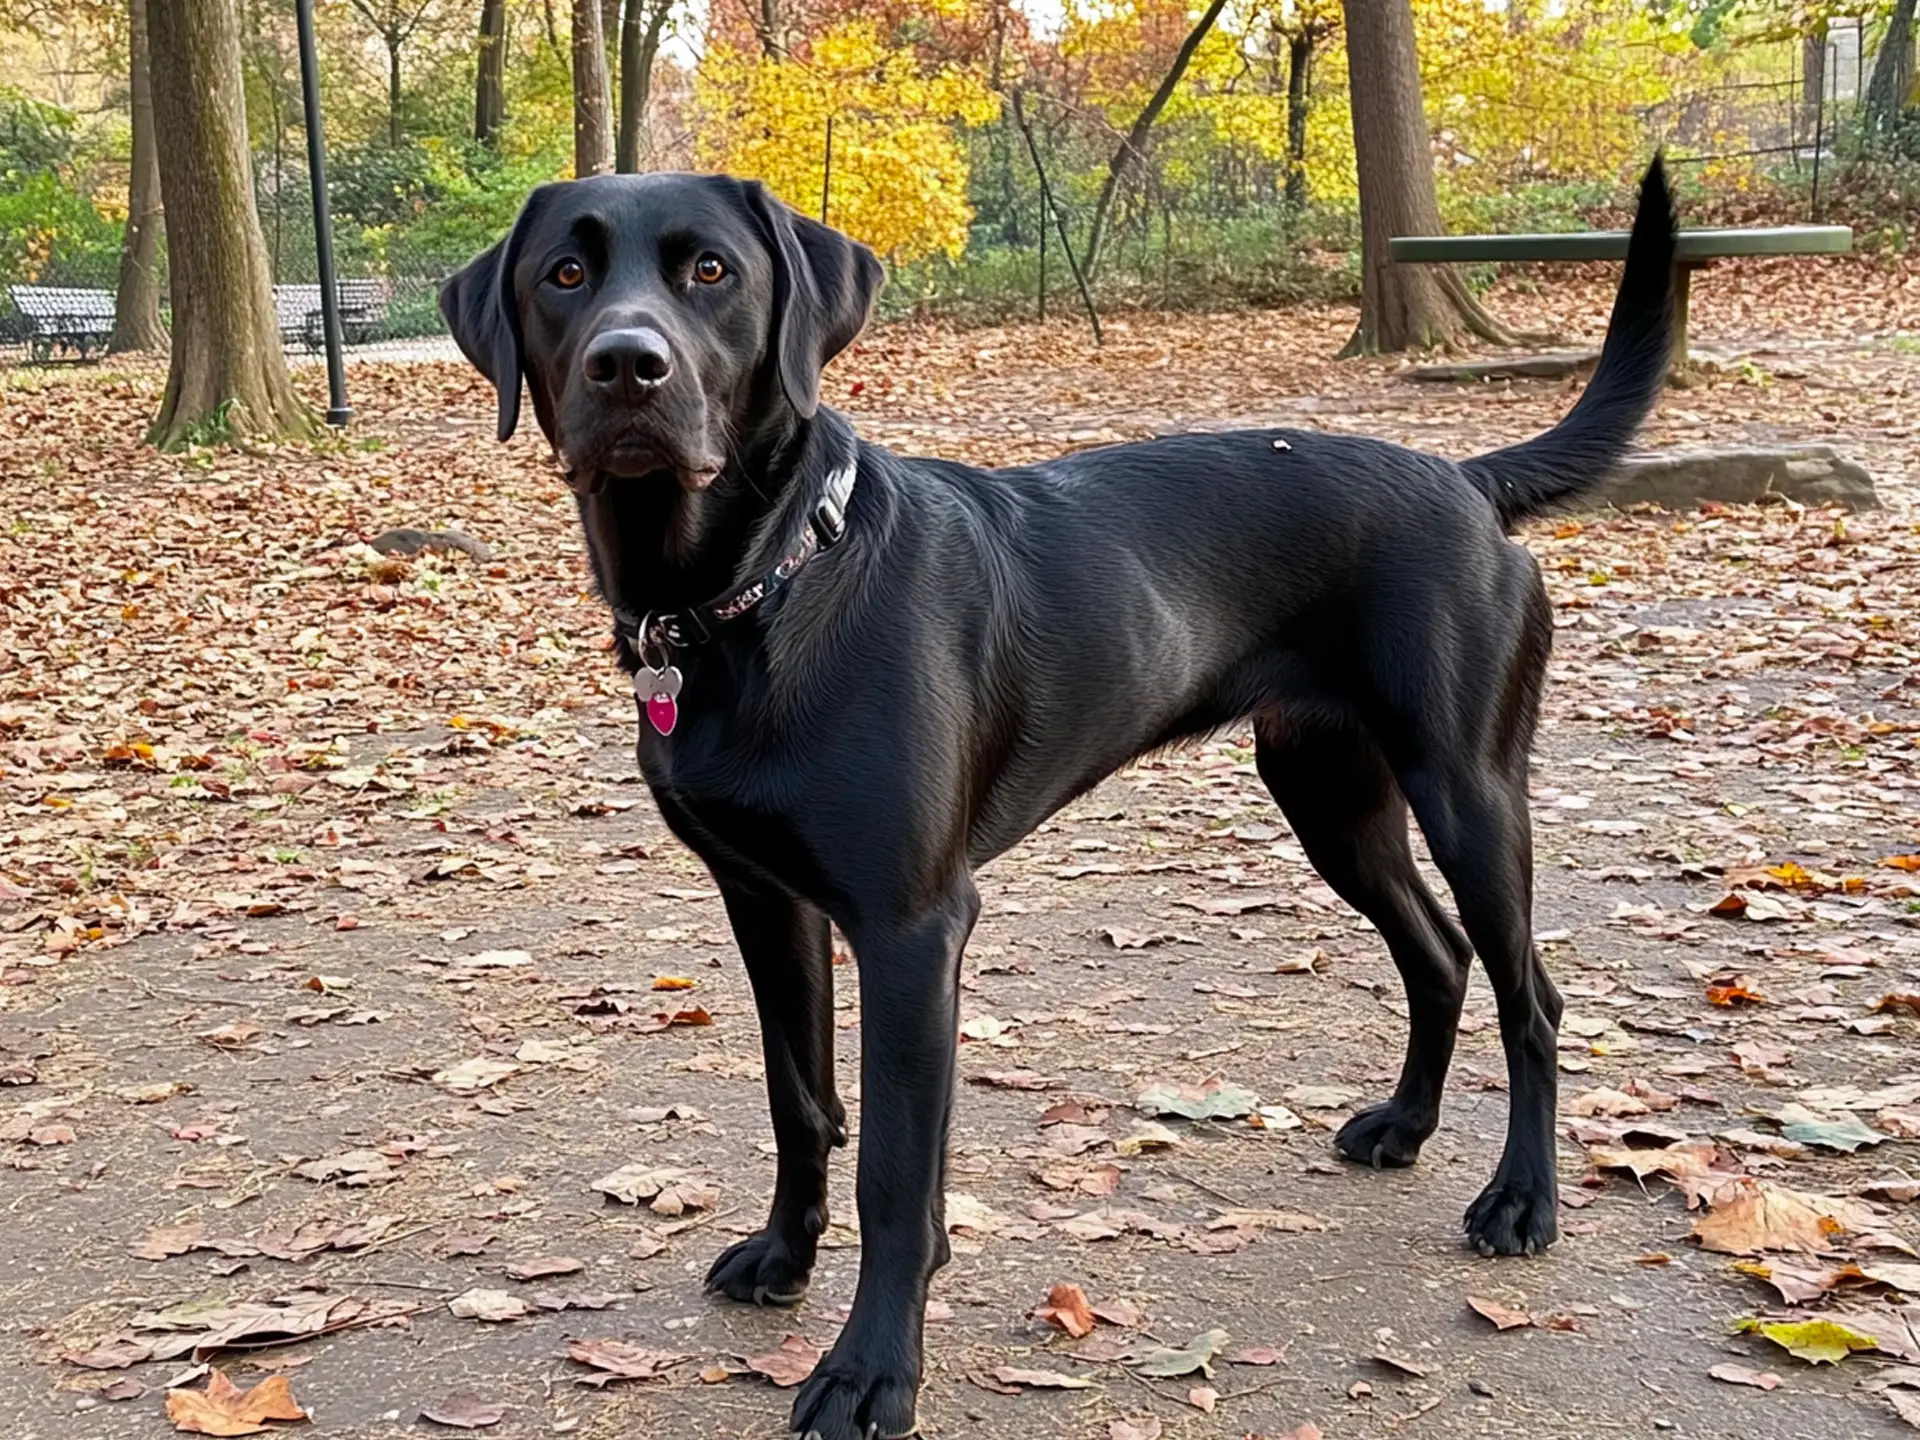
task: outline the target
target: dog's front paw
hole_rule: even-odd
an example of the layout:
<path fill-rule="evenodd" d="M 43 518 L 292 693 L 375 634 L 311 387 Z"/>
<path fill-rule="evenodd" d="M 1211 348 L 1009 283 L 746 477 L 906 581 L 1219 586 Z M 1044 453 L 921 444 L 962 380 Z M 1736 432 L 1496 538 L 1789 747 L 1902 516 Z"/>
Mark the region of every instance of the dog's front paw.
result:
<path fill-rule="evenodd" d="M 1532 1255 L 1545 1251 L 1557 1237 L 1557 1193 L 1553 1181 L 1497 1175 L 1492 1183 L 1479 1195 L 1466 1212 L 1465 1227 L 1469 1240 L 1482 1255 Z"/>
<path fill-rule="evenodd" d="M 1352 1116 L 1335 1136 L 1335 1145 L 1346 1158 L 1377 1169 L 1411 1166 L 1416 1160 L 1424 1142 L 1434 1128 L 1432 1120 L 1412 1116 L 1395 1101 L 1390 1100 L 1363 1109 Z"/>
<path fill-rule="evenodd" d="M 915 1434 L 916 1428 L 917 1377 L 876 1368 L 859 1359 L 838 1360 L 839 1345 L 809 1377 L 795 1400 L 791 1421 L 793 1432 L 806 1440 L 890 1440 Z"/>
<path fill-rule="evenodd" d="M 786 1244 L 763 1230 L 727 1248 L 712 1264 L 705 1281 L 706 1289 L 745 1303 L 782 1306 L 796 1305 L 808 1292 L 813 1256 L 799 1256 Z"/>

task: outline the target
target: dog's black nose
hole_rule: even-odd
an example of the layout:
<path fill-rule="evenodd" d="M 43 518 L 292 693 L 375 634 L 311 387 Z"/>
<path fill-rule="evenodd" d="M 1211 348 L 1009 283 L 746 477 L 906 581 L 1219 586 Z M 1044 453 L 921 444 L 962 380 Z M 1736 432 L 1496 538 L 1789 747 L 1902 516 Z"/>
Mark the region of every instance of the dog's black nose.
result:
<path fill-rule="evenodd" d="M 587 345 L 584 361 L 587 378 L 596 386 L 640 395 L 658 388 L 672 372 L 672 360 L 667 341 L 657 330 L 647 327 L 611 330 L 597 336 Z"/>

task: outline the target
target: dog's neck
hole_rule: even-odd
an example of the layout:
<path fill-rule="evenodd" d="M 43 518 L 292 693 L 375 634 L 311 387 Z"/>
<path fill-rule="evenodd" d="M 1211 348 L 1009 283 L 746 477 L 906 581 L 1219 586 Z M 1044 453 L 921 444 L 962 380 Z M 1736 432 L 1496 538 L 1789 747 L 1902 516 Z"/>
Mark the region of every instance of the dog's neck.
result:
<path fill-rule="evenodd" d="M 634 618 L 676 611 L 707 602 L 755 572 L 772 566 L 795 542 L 825 477 L 855 446 L 851 426 L 834 412 L 822 409 L 810 420 L 795 419 L 743 446 L 709 488 L 695 493 L 667 480 L 609 480 L 577 500 L 599 589 L 614 613 Z"/>

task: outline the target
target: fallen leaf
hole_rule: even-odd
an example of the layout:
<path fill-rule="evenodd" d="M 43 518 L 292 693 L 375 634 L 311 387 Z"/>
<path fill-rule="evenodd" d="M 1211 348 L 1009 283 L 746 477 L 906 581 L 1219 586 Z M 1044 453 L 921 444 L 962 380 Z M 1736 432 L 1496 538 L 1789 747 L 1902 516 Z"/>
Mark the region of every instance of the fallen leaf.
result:
<path fill-rule="evenodd" d="M 1141 1092 L 1134 1101 L 1134 1108 L 1148 1117 L 1174 1115 L 1193 1120 L 1241 1118 L 1252 1112 L 1259 1104 L 1257 1094 L 1216 1077 L 1197 1087 L 1170 1082 L 1157 1082 Z"/>
<path fill-rule="evenodd" d="M 567 1344 L 567 1357 L 598 1372 L 574 1377 L 578 1384 L 600 1387 L 619 1380 L 648 1380 L 658 1378 L 691 1358 L 687 1355 L 654 1350 L 617 1340 L 570 1340 Z"/>
<path fill-rule="evenodd" d="M 431 1081 L 457 1093 L 471 1093 L 486 1089 L 519 1072 L 521 1067 L 515 1063 L 483 1057 L 474 1057 L 434 1073 Z"/>
<path fill-rule="evenodd" d="M 1724 1187 L 1716 1196 L 1711 1213 L 1696 1222 L 1691 1233 L 1707 1251 L 1749 1256 L 1769 1251 L 1819 1252 L 1831 1248 L 1832 1237 L 1872 1226 L 1872 1212 L 1858 1202 L 1802 1192 L 1764 1180 L 1745 1178 Z"/>
<path fill-rule="evenodd" d="M 655 975 L 651 987 L 655 991 L 669 992 L 690 990 L 696 987 L 698 982 L 690 977 L 667 975 Z"/>
<path fill-rule="evenodd" d="M 1161 1422 L 1150 1414 L 1113 1419 L 1108 1426 L 1108 1440 L 1159 1440 L 1164 1431 Z"/>
<path fill-rule="evenodd" d="M 1794 1142 L 1851 1154 L 1863 1147 L 1881 1144 L 1891 1137 L 1867 1126 L 1849 1111 L 1836 1121 L 1798 1104 L 1781 1108 L 1782 1136 Z"/>
<path fill-rule="evenodd" d="M 990 1371 L 991 1377 L 1003 1385 L 1033 1388 L 1083 1389 L 1092 1387 L 1093 1382 L 1090 1378 L 1065 1374 L 1048 1370 L 1003 1366 Z"/>
<path fill-rule="evenodd" d="M 1032 1316 L 1052 1324 L 1074 1338 L 1080 1338 L 1092 1332 L 1095 1324 L 1095 1317 L 1084 1291 L 1077 1285 L 1063 1283 L 1052 1286 L 1045 1303 L 1032 1312 Z"/>
<path fill-rule="evenodd" d="M 1799 1321 L 1769 1321 L 1750 1318 L 1741 1321 L 1735 1328 L 1739 1333 L 1756 1333 L 1786 1349 L 1797 1357 L 1813 1364 L 1827 1363 L 1836 1364 L 1855 1351 L 1866 1351 L 1878 1348 L 1874 1338 L 1851 1329 L 1839 1322 L 1825 1318 Z"/>
<path fill-rule="evenodd" d="M 1166 1127 L 1156 1122 L 1148 1121 L 1136 1126 L 1131 1133 L 1114 1143 L 1115 1152 L 1122 1156 L 1137 1156 L 1147 1151 L 1173 1147 L 1179 1143 L 1178 1137 Z"/>
<path fill-rule="evenodd" d="M 421 1409 L 422 1419 L 451 1428 L 474 1429 L 486 1428 L 499 1423 L 506 1413 L 504 1406 L 486 1401 L 472 1391 L 457 1391 Z"/>
<path fill-rule="evenodd" d="M 717 1200 L 717 1189 L 681 1170 L 637 1163 L 620 1168 L 594 1182 L 592 1188 L 621 1203 L 632 1204 L 646 1203 L 656 1214 L 676 1216 L 695 1209 L 711 1209 Z"/>
<path fill-rule="evenodd" d="M 1189 1404 L 1207 1414 L 1212 1414 L 1219 1398 L 1219 1393 L 1211 1387 L 1200 1386 L 1190 1388 L 1187 1395 L 1187 1400 Z"/>
<path fill-rule="evenodd" d="M 1535 1323 L 1532 1315 L 1525 1310 L 1510 1306 L 1498 1301 L 1469 1294 L 1466 1301 L 1470 1308 L 1493 1324 L 1498 1331 L 1531 1326 Z"/>
<path fill-rule="evenodd" d="M 513 1263 L 506 1267 L 505 1273 L 508 1278 L 521 1281 L 572 1274 L 584 1269 L 584 1263 L 572 1257 L 552 1256 L 541 1256 Z"/>
<path fill-rule="evenodd" d="M 789 1333 L 772 1352 L 745 1358 L 745 1363 L 752 1372 L 762 1375 L 778 1387 L 791 1388 L 807 1380 L 824 1353 L 803 1336 Z"/>
<path fill-rule="evenodd" d="M 272 1376 L 244 1392 L 234 1385 L 224 1372 L 216 1369 L 210 1371 L 206 1390 L 169 1389 L 166 1395 L 165 1413 L 178 1432 L 229 1437 L 258 1434 L 269 1430 L 268 1420 L 306 1421 L 309 1414 L 294 1401 L 287 1376 Z"/>
<path fill-rule="evenodd" d="M 475 1287 L 453 1298 L 447 1305 L 451 1313 L 460 1318 L 471 1318 L 491 1323 L 496 1323 L 521 1318 L 530 1313 L 527 1303 L 519 1297 L 503 1290 Z"/>
<path fill-rule="evenodd" d="M 1709 1373 L 1711 1377 L 1726 1383 L 1749 1386 L 1763 1390 L 1773 1390 L 1781 1385 L 1781 1378 L 1773 1372 L 1760 1372 L 1744 1366 L 1732 1363 L 1721 1363 L 1710 1367 Z"/>
<path fill-rule="evenodd" d="M 1219 1349 L 1229 1340 L 1228 1331 L 1214 1327 L 1195 1337 L 1185 1347 L 1156 1349 L 1141 1356 L 1132 1367 L 1139 1375 L 1160 1378 L 1178 1378 L 1198 1371 L 1208 1378 L 1212 1378 L 1212 1362 Z"/>

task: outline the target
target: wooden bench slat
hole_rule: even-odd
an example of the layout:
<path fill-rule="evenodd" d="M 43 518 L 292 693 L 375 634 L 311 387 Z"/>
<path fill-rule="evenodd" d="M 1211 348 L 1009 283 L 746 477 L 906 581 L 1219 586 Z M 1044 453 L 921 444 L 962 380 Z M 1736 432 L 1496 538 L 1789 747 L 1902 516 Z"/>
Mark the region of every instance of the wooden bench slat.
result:
<path fill-rule="evenodd" d="M 1394 237 L 1389 240 L 1389 256 L 1397 262 L 1580 261 L 1624 258 L 1629 240 L 1626 230 L 1545 234 Z M 1744 229 L 1700 229 L 1679 231 L 1675 256 L 1683 261 L 1754 256 L 1844 254 L 1852 249 L 1852 230 L 1845 226 L 1787 226 Z"/>

